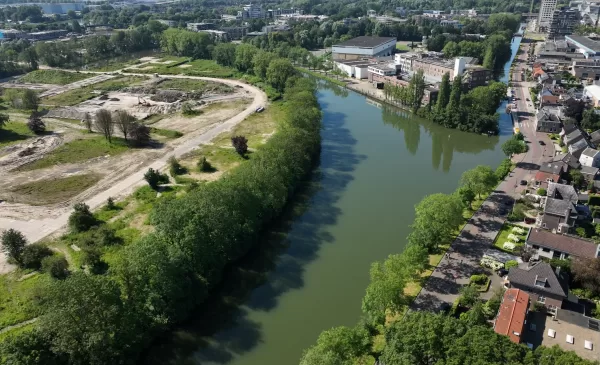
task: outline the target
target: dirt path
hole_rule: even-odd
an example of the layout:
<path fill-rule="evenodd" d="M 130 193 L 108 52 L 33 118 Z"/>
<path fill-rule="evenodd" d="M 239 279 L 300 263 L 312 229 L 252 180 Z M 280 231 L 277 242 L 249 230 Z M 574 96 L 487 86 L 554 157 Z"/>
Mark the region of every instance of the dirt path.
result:
<path fill-rule="evenodd" d="M 253 97 L 253 101 L 240 113 L 230 118 L 175 146 L 153 161 L 146 161 L 138 166 L 136 170 L 111 184 L 104 185 L 104 189 L 99 191 L 94 195 L 87 197 L 84 201 L 92 210 L 105 203 L 108 197 L 120 197 L 128 195 L 136 188 L 144 184 L 143 175 L 149 168 L 161 170 L 167 165 L 168 159 L 173 156 L 178 157 L 197 149 L 199 145 L 207 144 L 216 136 L 232 128 L 254 112 L 260 106 L 264 106 L 267 102 L 266 94 L 257 88 L 236 80 L 222 79 L 176 75 L 160 75 L 160 77 L 177 78 L 184 78 L 218 82 L 245 89 Z M 0 230 L 13 228 L 22 232 L 27 238 L 29 243 L 35 242 L 65 227 L 70 213 L 70 209 L 62 209 L 63 213 L 55 217 L 37 218 L 33 216 L 26 220 L 18 219 L 11 215 L 9 209 L 20 208 L 12 204 L 0 203 L 0 214 L 5 213 L 4 217 L 0 217 Z M 0 274 L 12 271 L 12 266 L 8 264 L 5 255 L 0 253 Z M 23 205 L 22 210 L 25 212 L 29 209 Z M 130 74 L 148 76 L 143 74 Z"/>

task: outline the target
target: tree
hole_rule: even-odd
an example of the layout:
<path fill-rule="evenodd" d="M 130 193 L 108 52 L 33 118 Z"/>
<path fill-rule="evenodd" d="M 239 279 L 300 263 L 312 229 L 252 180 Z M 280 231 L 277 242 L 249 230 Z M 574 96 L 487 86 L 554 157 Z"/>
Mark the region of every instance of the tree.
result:
<path fill-rule="evenodd" d="M 78 21 L 74 19 L 70 22 L 70 25 L 73 32 L 78 33 L 82 33 L 82 28 Z"/>
<path fill-rule="evenodd" d="M 422 100 L 424 95 L 425 85 L 424 71 L 422 69 L 418 69 L 416 73 L 412 77 L 409 83 L 408 87 L 412 94 L 411 98 L 413 102 L 412 109 L 415 113 L 421 106 Z"/>
<path fill-rule="evenodd" d="M 436 113 L 443 114 L 449 102 L 451 89 L 449 79 L 449 74 L 448 72 L 443 75 L 439 90 L 438 97 L 436 104 Z"/>
<path fill-rule="evenodd" d="M 41 134 L 45 132 L 46 128 L 45 124 L 42 120 L 42 119 L 34 115 L 33 115 L 28 119 L 27 126 L 33 133 L 37 134 Z"/>
<path fill-rule="evenodd" d="M 86 112 L 82 121 L 82 122 L 88 131 L 88 132 L 92 132 L 92 125 L 93 121 L 90 114 L 87 112 Z"/>
<path fill-rule="evenodd" d="M 518 154 L 526 152 L 526 147 L 525 143 L 521 141 L 514 137 L 512 137 L 504 142 L 502 146 L 502 149 L 505 155 L 509 158 L 511 158 L 514 154 Z"/>
<path fill-rule="evenodd" d="M 244 43 L 237 46 L 235 50 L 235 67 L 242 72 L 246 72 L 252 69 L 253 65 L 253 57 L 260 51 L 252 45 Z"/>
<path fill-rule="evenodd" d="M 564 115 L 569 118 L 571 118 L 577 122 L 577 123 L 581 123 L 586 105 L 586 101 L 582 100 L 569 99 L 569 100 L 565 102 L 565 108 Z"/>
<path fill-rule="evenodd" d="M 412 230 L 408 237 L 408 242 L 425 248 L 430 252 L 436 250 L 439 245 L 449 239 L 457 227 L 463 223 L 463 205 L 460 197 L 455 194 L 448 195 L 439 193 L 426 196 L 415 207 L 415 220 L 411 226 Z"/>
<path fill-rule="evenodd" d="M 470 285 L 466 285 L 461 289 L 460 294 L 459 300 L 460 304 L 467 307 L 471 307 L 475 305 L 475 304 L 479 302 L 480 293 L 476 286 Z"/>
<path fill-rule="evenodd" d="M 571 184 L 574 186 L 579 187 L 583 185 L 585 181 L 585 179 L 583 175 L 579 170 L 572 169 L 569 171 L 569 175 L 571 180 Z"/>
<path fill-rule="evenodd" d="M 232 144 L 236 151 L 240 156 L 244 156 L 247 154 L 248 148 L 247 144 L 248 140 L 245 136 L 235 136 L 231 138 Z"/>
<path fill-rule="evenodd" d="M 469 209 L 472 209 L 471 203 L 475 200 L 475 194 L 472 189 L 466 186 L 463 186 L 458 189 L 458 193 L 463 203 L 469 207 Z"/>
<path fill-rule="evenodd" d="M 283 59 L 275 59 L 270 62 L 268 67 L 266 71 L 266 79 L 274 88 L 280 92 L 283 92 L 284 90 L 287 79 L 295 74 L 296 70 L 289 60 Z"/>
<path fill-rule="evenodd" d="M 491 191 L 495 186 L 497 182 L 494 172 L 489 166 L 480 165 L 472 169 L 464 172 L 461 177 L 460 184 L 461 187 L 465 186 L 469 188 L 476 194 L 481 198 L 481 195 Z"/>
<path fill-rule="evenodd" d="M 197 166 L 199 171 L 202 172 L 207 172 L 212 170 L 212 168 L 211 164 L 207 161 L 206 157 L 202 156 L 198 161 Z"/>
<path fill-rule="evenodd" d="M 232 43 L 219 43 L 212 49 L 213 59 L 219 64 L 225 66 L 233 66 L 235 62 L 236 58 L 236 45 Z"/>
<path fill-rule="evenodd" d="M 587 130 L 595 131 L 596 130 L 600 129 L 600 116 L 596 111 L 595 109 L 589 109 L 583 112 L 583 116 L 581 122 L 581 127 Z"/>
<path fill-rule="evenodd" d="M 543 188 L 539 188 L 536 193 L 538 194 L 536 195 L 542 196 L 546 196 L 547 194 L 547 190 Z"/>
<path fill-rule="evenodd" d="M 105 109 L 100 109 L 96 112 L 95 123 L 96 129 L 98 129 L 105 137 L 110 144 L 112 141 L 112 136 L 114 129 L 111 113 Z"/>
<path fill-rule="evenodd" d="M 571 273 L 573 274 L 574 280 L 580 284 L 584 288 L 590 291 L 596 295 L 600 294 L 600 258 L 578 258 L 571 261 Z"/>
<path fill-rule="evenodd" d="M 363 327 L 358 326 L 353 328 L 343 327 L 336 327 L 322 332 L 317 339 L 317 344 L 305 351 L 300 361 L 300 365 L 321 365 L 350 364 L 357 358 L 370 352 L 371 342 L 369 332 Z"/>
<path fill-rule="evenodd" d="M 24 109 L 31 110 L 37 111 L 39 103 L 39 99 L 37 93 L 34 91 L 30 89 L 26 89 L 23 93 L 22 100 Z"/>
<path fill-rule="evenodd" d="M 0 129 L 4 127 L 9 120 L 9 115 L 1 113 L 0 114 Z"/>
<path fill-rule="evenodd" d="M 123 110 L 120 110 L 116 112 L 115 118 L 115 122 L 120 130 L 123 134 L 125 141 L 129 140 L 128 139 L 128 135 L 130 132 L 133 124 L 136 120 L 134 116 Z"/>
<path fill-rule="evenodd" d="M 149 185 L 152 189 L 156 190 L 160 184 L 167 183 L 169 182 L 169 178 L 166 174 L 162 174 L 158 171 L 151 168 L 149 168 L 149 170 L 144 174 L 144 178 Z"/>
<path fill-rule="evenodd" d="M 41 266 L 43 271 L 47 273 L 52 277 L 56 279 L 65 279 L 69 273 L 67 260 L 62 256 L 57 255 L 54 255 L 43 258 L 41 262 Z"/>
<path fill-rule="evenodd" d="M 173 155 L 172 157 L 170 157 L 168 161 L 169 165 L 169 170 L 170 174 L 174 177 L 178 175 L 183 174 L 187 171 L 186 170 Z"/>
<path fill-rule="evenodd" d="M 73 211 L 69 217 L 68 224 L 71 230 L 76 233 L 81 232 L 87 231 L 98 223 L 96 219 L 90 211 L 88 206 L 84 203 L 78 203 L 73 206 Z"/>
<path fill-rule="evenodd" d="M 22 255 L 25 248 L 27 242 L 25 236 L 19 231 L 12 229 L 8 229 L 2 233 L 1 239 L 2 243 L 2 251 L 7 254 L 8 258 L 13 260 L 20 265 L 22 264 Z"/>
<path fill-rule="evenodd" d="M 254 74 L 262 79 L 266 79 L 266 73 L 271 61 L 277 57 L 273 53 L 262 51 L 258 51 L 254 56 L 252 60 L 253 66 L 253 70 Z"/>
<path fill-rule="evenodd" d="M 130 127 L 129 133 L 131 142 L 133 140 L 133 144 L 137 146 L 144 146 L 149 144 L 151 139 L 150 136 L 150 128 L 142 123 L 133 122 Z"/>
<path fill-rule="evenodd" d="M 34 243 L 26 246 L 23 250 L 21 260 L 23 267 L 31 269 L 37 270 L 41 268 L 41 263 L 44 258 L 52 255 L 52 251 L 45 245 L 40 243 Z"/>

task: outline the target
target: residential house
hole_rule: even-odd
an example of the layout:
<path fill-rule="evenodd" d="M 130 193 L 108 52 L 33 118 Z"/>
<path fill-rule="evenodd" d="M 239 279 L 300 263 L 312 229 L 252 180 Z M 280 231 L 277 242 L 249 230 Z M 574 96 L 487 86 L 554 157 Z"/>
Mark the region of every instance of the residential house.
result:
<path fill-rule="evenodd" d="M 505 285 L 508 287 L 522 290 L 529 294 L 531 301 L 543 304 L 547 309 L 549 313 L 555 314 L 557 310 L 561 308 L 564 300 L 568 298 L 568 278 L 558 267 L 555 271 L 547 262 L 539 261 L 524 268 L 514 267 L 509 270 Z"/>
<path fill-rule="evenodd" d="M 505 291 L 496 319 L 494 322 L 494 331 L 501 335 L 508 336 L 513 343 L 520 343 L 525 329 L 526 320 L 530 303 L 530 297 L 525 291 L 518 289 L 509 289 Z"/>
<path fill-rule="evenodd" d="M 578 158 L 579 158 L 584 150 L 589 147 L 589 145 L 586 139 L 582 139 L 570 145 L 569 144 L 567 149 L 569 153 Z"/>
<path fill-rule="evenodd" d="M 584 166 L 581 169 L 581 173 L 588 182 L 594 181 L 596 178 L 600 169 L 596 167 L 592 167 Z"/>
<path fill-rule="evenodd" d="M 600 151 L 597 150 L 589 147 L 584 150 L 579 158 L 579 160 L 582 166 L 591 167 L 600 167 Z"/>
<path fill-rule="evenodd" d="M 547 107 L 543 107 L 537 111 L 535 121 L 535 126 L 537 131 L 549 133 L 556 133 L 560 132 L 561 128 L 561 123 L 560 118 Z"/>
<path fill-rule="evenodd" d="M 568 166 L 565 162 L 559 161 L 550 161 L 546 162 L 543 162 L 535 176 L 534 180 L 537 187 L 547 189 L 550 182 L 559 183 L 561 178 L 562 174 L 567 172 Z"/>
<path fill-rule="evenodd" d="M 559 154 L 555 156 L 552 160 L 552 162 L 562 162 L 566 164 L 566 168 L 565 172 L 566 172 L 571 169 L 577 169 L 581 166 L 577 158 L 569 153 L 565 153 L 563 154 Z"/>
<path fill-rule="evenodd" d="M 559 96 L 554 94 L 552 91 L 547 88 L 543 88 L 540 92 L 538 96 L 538 100 L 539 100 L 541 106 L 548 105 L 558 105 L 559 100 Z"/>
<path fill-rule="evenodd" d="M 596 147 L 600 147 L 600 130 L 597 130 L 590 134 L 590 142 Z"/>
<path fill-rule="evenodd" d="M 573 125 L 567 125 L 563 127 L 563 133 L 562 137 L 564 142 L 568 149 L 568 152 L 574 156 L 574 157 L 579 158 L 581 154 L 588 146 L 584 133 L 577 127 Z"/>
<path fill-rule="evenodd" d="M 534 258 L 544 257 L 548 259 L 556 258 L 557 259 L 566 259 L 570 257 L 593 258 L 598 257 L 598 245 L 591 241 L 585 240 L 575 236 L 560 234 L 555 234 L 547 230 L 536 228 L 532 228 L 529 232 L 526 239 L 526 247 L 534 250 Z"/>
<path fill-rule="evenodd" d="M 576 206 L 578 199 L 578 195 L 572 185 L 560 184 L 548 181 L 547 198 L 542 202 L 544 211 L 537 217 L 536 224 L 540 227 L 550 230 L 555 230 L 561 233 L 567 233 L 574 224 L 578 216 Z"/>

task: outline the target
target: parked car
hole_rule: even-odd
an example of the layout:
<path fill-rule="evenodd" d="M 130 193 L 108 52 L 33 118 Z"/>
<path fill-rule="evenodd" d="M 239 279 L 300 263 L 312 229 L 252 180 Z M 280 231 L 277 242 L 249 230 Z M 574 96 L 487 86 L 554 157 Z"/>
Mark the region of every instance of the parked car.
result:
<path fill-rule="evenodd" d="M 508 270 L 507 270 L 503 268 L 498 270 L 495 272 L 499 275 L 497 276 L 503 277 L 507 275 L 508 274 Z"/>
<path fill-rule="evenodd" d="M 260 106 L 262 107 L 258 107 L 255 111 L 256 113 L 260 113 L 260 112 L 264 111 L 264 107 Z"/>
<path fill-rule="evenodd" d="M 545 142 L 541 140 L 540 140 L 537 142 L 541 145 L 545 145 Z"/>
<path fill-rule="evenodd" d="M 520 185 L 526 186 L 527 185 L 527 181 L 525 180 L 521 180 L 520 183 Z"/>

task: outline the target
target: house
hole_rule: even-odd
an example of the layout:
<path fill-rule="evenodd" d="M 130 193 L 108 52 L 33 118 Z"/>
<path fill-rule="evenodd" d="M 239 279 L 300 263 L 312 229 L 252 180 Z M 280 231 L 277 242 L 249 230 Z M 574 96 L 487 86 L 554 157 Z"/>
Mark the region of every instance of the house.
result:
<path fill-rule="evenodd" d="M 573 130 L 572 127 L 568 127 L 570 128 L 563 128 L 564 132 L 565 130 L 565 134 L 563 137 L 563 141 L 567 146 L 576 142 L 582 139 L 584 139 L 584 135 L 582 131 L 578 128 L 576 126 Z"/>
<path fill-rule="evenodd" d="M 578 195 L 572 185 L 568 185 L 560 184 L 552 182 L 548 182 L 547 196 L 543 205 L 544 213 L 537 216 L 536 224 L 540 227 L 550 230 L 555 230 L 561 233 L 567 233 L 574 224 L 578 217 L 576 206 L 578 199 Z"/>
<path fill-rule="evenodd" d="M 561 123 L 560 119 L 556 114 L 551 112 L 549 108 L 543 107 L 537 111 L 535 121 L 535 127 L 537 131 L 549 133 L 555 133 L 560 132 L 561 128 Z"/>
<path fill-rule="evenodd" d="M 559 96 L 553 94 L 548 88 L 545 88 L 539 93 L 538 98 L 539 101 L 541 106 L 548 105 L 557 105 L 559 101 Z"/>
<path fill-rule="evenodd" d="M 555 234 L 549 231 L 537 228 L 532 228 L 529 232 L 526 241 L 526 247 L 533 249 L 535 258 L 544 257 L 550 259 L 554 258 L 561 259 L 572 257 L 594 258 L 598 257 L 598 245 L 591 241 L 585 240 L 575 236 Z"/>
<path fill-rule="evenodd" d="M 578 169 L 580 166 L 578 159 L 569 153 L 563 153 L 565 154 L 561 154 L 554 156 L 552 162 L 562 162 L 566 164 L 568 168 L 564 171 L 566 172 L 570 169 Z"/>
<path fill-rule="evenodd" d="M 569 153 L 576 157 L 580 157 L 582 153 L 585 149 L 589 147 L 587 140 L 583 139 L 582 139 L 572 144 L 568 145 L 567 149 Z"/>
<path fill-rule="evenodd" d="M 515 267 L 510 269 L 506 279 L 505 285 L 510 288 L 514 288 L 522 290 L 529 294 L 532 302 L 537 302 L 543 304 L 547 309 L 549 313 L 555 314 L 557 310 L 561 308 L 564 300 L 568 298 L 568 279 L 564 273 L 558 267 L 555 271 L 548 263 L 541 261 L 530 264 L 525 268 Z"/>
<path fill-rule="evenodd" d="M 524 332 L 528 312 L 530 303 L 530 298 L 528 294 L 522 290 L 518 289 L 509 289 L 505 291 L 496 319 L 494 322 L 494 331 L 501 335 L 508 336 L 513 343 L 520 343 Z"/>
<path fill-rule="evenodd" d="M 588 182 L 594 181 L 600 169 L 596 167 L 589 167 L 585 166 L 581 168 L 581 173 Z"/>
<path fill-rule="evenodd" d="M 595 147 L 599 147 L 600 141 L 600 130 L 597 130 L 590 134 L 590 141 Z"/>
<path fill-rule="evenodd" d="M 600 167 L 600 151 L 597 150 L 589 147 L 584 150 L 579 158 L 579 161 L 583 167 Z"/>
<path fill-rule="evenodd" d="M 596 85 L 589 85 L 584 87 L 584 95 L 589 97 L 592 101 L 593 108 L 594 107 L 599 107 L 600 105 L 600 86 Z"/>
<path fill-rule="evenodd" d="M 538 187 L 547 189 L 549 182 L 559 183 L 561 178 L 562 174 L 567 172 L 568 166 L 565 162 L 559 161 L 549 161 L 541 163 L 539 170 L 536 174 L 534 178 L 536 187 Z"/>

